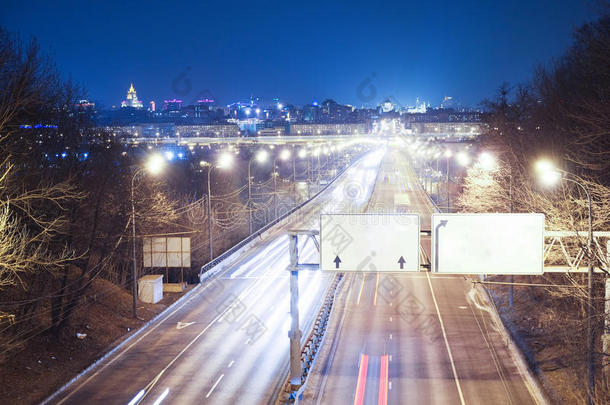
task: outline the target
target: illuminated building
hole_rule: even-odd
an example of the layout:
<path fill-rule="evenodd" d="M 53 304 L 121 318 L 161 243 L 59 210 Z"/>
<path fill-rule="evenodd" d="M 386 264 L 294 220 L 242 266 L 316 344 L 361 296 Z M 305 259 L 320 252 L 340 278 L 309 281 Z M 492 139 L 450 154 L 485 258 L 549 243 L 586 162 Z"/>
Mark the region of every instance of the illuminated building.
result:
<path fill-rule="evenodd" d="M 175 115 L 179 115 L 182 108 L 182 100 L 176 99 L 173 99 L 169 100 L 164 100 L 164 109 L 165 113 L 171 116 Z"/>
<path fill-rule="evenodd" d="M 143 104 L 138 98 L 135 90 L 133 86 L 133 84 L 131 84 L 127 94 L 127 99 L 122 101 L 121 106 L 123 108 L 128 107 L 140 109 L 143 108 Z"/>

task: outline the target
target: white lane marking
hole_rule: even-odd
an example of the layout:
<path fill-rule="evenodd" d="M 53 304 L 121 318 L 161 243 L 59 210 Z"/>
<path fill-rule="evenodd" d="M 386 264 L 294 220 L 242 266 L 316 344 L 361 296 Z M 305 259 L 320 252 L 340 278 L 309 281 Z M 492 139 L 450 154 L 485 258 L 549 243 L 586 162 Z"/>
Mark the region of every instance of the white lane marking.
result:
<path fill-rule="evenodd" d="M 232 360 L 228 365 L 227 368 L 231 368 L 231 367 L 234 363 L 236 361 Z"/>
<path fill-rule="evenodd" d="M 224 374 L 221 374 L 217 381 L 215 383 L 212 387 L 207 394 L 205 398 L 209 398 L 209 397 L 217 386 L 224 376 Z"/>
<path fill-rule="evenodd" d="M 177 329 L 182 329 L 189 326 L 194 324 L 196 322 L 178 322 L 176 326 Z"/>
<path fill-rule="evenodd" d="M 366 277 L 366 272 L 363 276 L 360 290 L 358 297 L 357 304 L 358 306 L 360 303 L 361 298 L 364 286 L 365 279 Z"/>
<path fill-rule="evenodd" d="M 432 295 L 433 300 L 440 323 L 441 328 L 444 339 L 445 345 L 447 350 L 451 365 L 454 378 L 459 395 L 461 404 L 464 405 L 466 404 L 462 391 L 455 364 L 453 358 L 452 352 L 449 344 L 444 325 L 434 292 L 430 277 L 428 273 L 426 273 L 427 275 L 428 282 Z"/>
<path fill-rule="evenodd" d="M 392 340 L 392 335 L 391 332 L 389 335 L 389 339 Z"/>
<path fill-rule="evenodd" d="M 468 308 L 465 306 L 460 306 L 457 308 L 461 309 L 465 309 L 464 310 Z"/>
<path fill-rule="evenodd" d="M 202 335 L 206 333 L 209 328 L 231 310 L 231 306 L 228 306 L 223 312 L 219 314 L 197 335 L 164 367 L 150 382 L 145 389 L 148 390 L 152 389 L 166 371 L 189 349 Z M 256 286 L 261 282 L 257 281 L 245 289 L 238 295 L 237 299 L 242 300 L 251 294 Z M 272 267 L 268 267 L 270 268 L 264 273 L 265 275 L 271 271 Z"/>
<path fill-rule="evenodd" d="M 166 398 L 169 393 L 169 388 L 170 387 L 166 388 L 160 396 L 154 401 L 153 405 L 158 405 Z"/>
<path fill-rule="evenodd" d="M 391 315 L 389 319 L 391 323 L 393 321 L 393 317 Z"/>
<path fill-rule="evenodd" d="M 144 394 L 145 392 L 144 390 L 140 390 L 139 393 L 126 405 L 135 405 Z"/>
<path fill-rule="evenodd" d="M 392 359 L 392 355 L 389 355 L 389 360 L 391 363 Z"/>
<path fill-rule="evenodd" d="M 389 381 L 389 390 L 392 390 L 392 381 Z"/>

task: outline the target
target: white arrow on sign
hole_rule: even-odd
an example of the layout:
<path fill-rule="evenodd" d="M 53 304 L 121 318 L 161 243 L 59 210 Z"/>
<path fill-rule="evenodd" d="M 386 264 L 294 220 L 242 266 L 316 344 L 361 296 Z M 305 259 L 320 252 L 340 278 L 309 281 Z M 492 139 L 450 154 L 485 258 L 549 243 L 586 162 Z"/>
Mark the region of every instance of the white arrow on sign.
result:
<path fill-rule="evenodd" d="M 195 323 L 196 322 L 179 322 L 178 321 L 176 329 L 182 329 L 191 325 Z"/>

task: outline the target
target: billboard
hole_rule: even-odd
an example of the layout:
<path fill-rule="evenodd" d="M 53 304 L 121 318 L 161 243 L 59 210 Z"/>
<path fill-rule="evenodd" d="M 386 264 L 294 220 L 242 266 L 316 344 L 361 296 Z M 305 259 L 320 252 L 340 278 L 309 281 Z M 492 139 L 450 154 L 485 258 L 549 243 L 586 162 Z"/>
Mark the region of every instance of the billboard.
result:
<path fill-rule="evenodd" d="M 165 268 L 174 267 L 180 268 L 185 267 L 190 267 L 190 261 L 191 257 L 190 252 L 190 237 L 145 237 L 143 240 L 143 257 L 144 267 L 161 267 Z"/>
<path fill-rule="evenodd" d="M 363 271 L 372 272 L 379 271 L 398 272 L 419 271 L 420 235 L 418 214 L 323 214 L 320 218 L 320 269 L 331 271 Z"/>
<path fill-rule="evenodd" d="M 432 272 L 459 274 L 542 274 L 544 262 L 544 234 L 545 218 L 543 214 L 432 214 L 431 265 Z"/>

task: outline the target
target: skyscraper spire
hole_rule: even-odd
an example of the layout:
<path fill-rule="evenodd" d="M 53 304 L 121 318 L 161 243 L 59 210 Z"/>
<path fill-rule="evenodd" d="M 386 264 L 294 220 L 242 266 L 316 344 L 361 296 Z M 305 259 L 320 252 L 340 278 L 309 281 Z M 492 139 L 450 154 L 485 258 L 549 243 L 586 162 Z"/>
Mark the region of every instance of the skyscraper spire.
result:
<path fill-rule="evenodd" d="M 127 99 L 125 100 L 121 103 L 121 107 L 143 108 L 143 103 L 139 100 L 138 99 L 136 91 L 133 85 L 133 83 L 131 83 L 127 95 Z"/>

